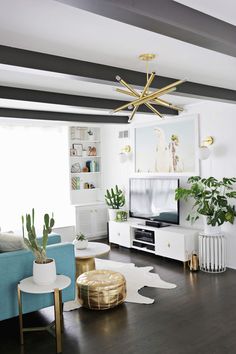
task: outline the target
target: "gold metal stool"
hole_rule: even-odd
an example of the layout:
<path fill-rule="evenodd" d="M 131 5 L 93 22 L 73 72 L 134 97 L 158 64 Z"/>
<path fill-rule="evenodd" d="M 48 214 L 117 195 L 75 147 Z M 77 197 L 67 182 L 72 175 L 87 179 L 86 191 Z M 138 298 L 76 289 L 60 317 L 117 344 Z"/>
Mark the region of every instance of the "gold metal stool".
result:
<path fill-rule="evenodd" d="M 126 295 L 126 281 L 123 275 L 117 272 L 112 271 L 108 270 L 95 270 L 84 273 L 78 277 L 77 281 L 78 293 L 78 300 L 82 306 L 90 309 L 99 310 L 104 310 L 112 308 L 124 302 Z"/>

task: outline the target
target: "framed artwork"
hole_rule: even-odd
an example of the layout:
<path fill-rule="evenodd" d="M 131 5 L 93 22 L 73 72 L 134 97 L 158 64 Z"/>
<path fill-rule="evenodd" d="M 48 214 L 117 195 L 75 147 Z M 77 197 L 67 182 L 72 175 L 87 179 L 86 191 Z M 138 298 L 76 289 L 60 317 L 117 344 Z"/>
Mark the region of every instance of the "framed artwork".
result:
<path fill-rule="evenodd" d="M 199 140 L 198 135 L 198 119 L 197 115 L 189 117 L 181 117 L 170 120 L 159 122 L 154 125 L 138 127 L 135 130 L 135 173 L 148 173 L 166 175 L 196 175 L 199 173 L 198 148 L 198 144 Z"/>
<path fill-rule="evenodd" d="M 82 144 L 74 144 L 72 145 L 73 149 L 77 151 L 77 155 L 80 156 L 82 156 L 83 146 Z"/>

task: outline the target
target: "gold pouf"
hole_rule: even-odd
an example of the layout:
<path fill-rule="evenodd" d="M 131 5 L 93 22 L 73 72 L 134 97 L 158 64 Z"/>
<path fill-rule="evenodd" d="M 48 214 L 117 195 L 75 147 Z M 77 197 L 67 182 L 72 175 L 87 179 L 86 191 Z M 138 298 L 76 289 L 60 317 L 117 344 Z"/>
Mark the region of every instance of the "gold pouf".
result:
<path fill-rule="evenodd" d="M 79 276 L 77 280 L 78 294 L 78 300 L 82 306 L 90 309 L 99 310 L 104 310 L 112 308 L 124 302 L 126 295 L 126 281 L 123 275 L 117 272 L 112 271 L 108 270 L 93 270 L 84 273 Z"/>

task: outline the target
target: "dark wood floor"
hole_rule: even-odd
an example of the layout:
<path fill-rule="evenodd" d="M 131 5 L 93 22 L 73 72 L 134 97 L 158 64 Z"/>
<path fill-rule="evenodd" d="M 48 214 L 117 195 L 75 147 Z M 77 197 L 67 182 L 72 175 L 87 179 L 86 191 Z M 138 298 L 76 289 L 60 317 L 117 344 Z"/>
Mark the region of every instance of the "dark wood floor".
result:
<path fill-rule="evenodd" d="M 236 271 L 228 269 L 225 274 L 213 275 L 201 272 L 195 273 L 184 271 L 181 263 L 161 258 L 151 255 L 122 248 L 113 248 L 108 258 L 119 261 L 128 262 L 133 262 L 138 266 L 152 265 L 157 273 L 165 280 L 177 284 L 177 289 L 168 290 L 151 288 L 144 288 L 141 293 L 155 299 L 155 303 L 151 305 L 144 305 L 127 303 L 111 310 L 102 312 L 87 310 L 82 308 L 71 312 L 64 313 L 65 325 L 63 344 L 63 354 L 70 354 L 165 354 L 236 354 Z M 23 352 L 20 348 L 18 333 L 18 318 L 0 322 L 0 354 L 43 354 L 55 353 L 55 346 L 54 339 L 46 332 L 25 333 L 25 347 Z M 51 308 L 24 317 L 27 325 L 37 325 L 53 318 L 53 312 Z"/>

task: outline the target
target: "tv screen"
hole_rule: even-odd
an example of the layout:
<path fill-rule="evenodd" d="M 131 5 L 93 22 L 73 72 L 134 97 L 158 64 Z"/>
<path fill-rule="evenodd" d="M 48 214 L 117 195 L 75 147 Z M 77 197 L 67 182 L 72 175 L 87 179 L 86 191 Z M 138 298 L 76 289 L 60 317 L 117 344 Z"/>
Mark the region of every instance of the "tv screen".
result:
<path fill-rule="evenodd" d="M 134 217 L 173 224 L 179 224 L 179 206 L 178 201 L 175 200 L 175 190 L 179 185 L 179 180 L 172 178 L 130 178 L 130 217 Z"/>

